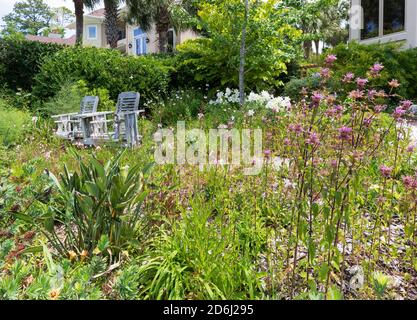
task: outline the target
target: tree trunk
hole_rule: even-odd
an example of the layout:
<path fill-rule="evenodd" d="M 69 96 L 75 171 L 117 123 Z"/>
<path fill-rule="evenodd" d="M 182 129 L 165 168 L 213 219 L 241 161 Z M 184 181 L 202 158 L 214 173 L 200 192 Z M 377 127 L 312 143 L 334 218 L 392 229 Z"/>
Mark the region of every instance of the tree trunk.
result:
<path fill-rule="evenodd" d="M 239 79 L 239 98 L 241 108 L 244 105 L 245 101 L 245 75 L 246 41 L 246 37 L 248 18 L 249 5 L 248 0 L 245 0 L 245 11 L 244 20 L 242 28 L 242 35 L 240 53 Z"/>
<path fill-rule="evenodd" d="M 168 42 L 168 36 L 167 34 L 170 27 L 170 17 L 169 12 L 167 7 L 163 6 L 158 8 L 158 15 L 156 23 L 156 30 L 158 34 L 159 49 L 160 53 L 167 53 Z"/>
<path fill-rule="evenodd" d="M 311 40 L 306 40 L 308 41 L 304 41 L 303 45 L 305 58 L 308 59 L 309 59 L 312 47 L 312 43 Z"/>
<path fill-rule="evenodd" d="M 84 25 L 83 21 L 84 11 L 84 1 L 82 0 L 73 0 L 75 8 L 76 24 L 76 45 L 82 46 L 83 40 L 83 31 Z"/>
<path fill-rule="evenodd" d="M 118 25 L 119 20 L 118 1 L 112 0 L 104 0 L 105 10 L 105 19 L 106 35 L 107 41 L 110 46 L 110 48 L 115 49 L 117 48 L 119 38 Z"/>
<path fill-rule="evenodd" d="M 314 43 L 315 41 L 316 52 L 317 57 L 319 54 L 319 50 L 320 40 L 315 40 Z"/>

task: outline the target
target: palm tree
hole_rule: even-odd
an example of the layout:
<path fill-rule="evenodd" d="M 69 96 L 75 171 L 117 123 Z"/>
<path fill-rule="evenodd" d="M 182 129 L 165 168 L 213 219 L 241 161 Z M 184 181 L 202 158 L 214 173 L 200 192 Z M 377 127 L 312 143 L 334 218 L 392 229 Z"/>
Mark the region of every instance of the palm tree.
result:
<path fill-rule="evenodd" d="M 119 32 L 118 28 L 119 18 L 119 12 L 118 7 L 121 0 L 104 0 L 105 12 L 105 20 L 106 32 L 107 42 L 109 43 L 110 47 L 114 49 L 117 48 L 117 44 L 119 39 Z"/>
<path fill-rule="evenodd" d="M 73 0 L 75 9 L 76 25 L 76 44 L 78 45 L 82 45 L 83 37 L 84 19 L 83 21 L 84 13 L 84 5 L 88 8 L 93 9 L 95 4 L 96 4 L 100 2 L 100 0 Z"/>
<path fill-rule="evenodd" d="M 149 31 L 151 28 L 154 22 L 156 26 L 156 31 L 158 34 L 159 48 L 160 52 L 167 52 L 167 35 L 168 31 L 171 26 L 171 18 L 169 14 L 169 4 L 175 0 L 125 0 L 129 10 L 128 16 L 129 20 L 133 21 L 139 24 L 144 31 Z"/>
<path fill-rule="evenodd" d="M 186 26 L 184 22 L 187 16 L 196 14 L 197 10 L 192 0 L 126 0 L 126 3 L 129 10 L 128 15 L 128 19 L 139 24 L 143 30 L 147 31 L 151 29 L 153 23 L 155 23 L 157 34 L 158 32 L 159 51 L 162 53 L 166 53 L 168 48 L 168 32 L 171 27 L 175 27 L 178 30 Z"/>

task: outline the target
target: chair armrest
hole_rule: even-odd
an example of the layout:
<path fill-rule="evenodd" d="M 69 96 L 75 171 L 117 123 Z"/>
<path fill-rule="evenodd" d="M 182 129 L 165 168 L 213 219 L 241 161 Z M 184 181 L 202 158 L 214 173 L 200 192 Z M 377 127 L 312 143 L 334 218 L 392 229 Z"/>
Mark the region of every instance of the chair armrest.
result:
<path fill-rule="evenodd" d="M 78 113 L 77 118 L 91 118 L 96 116 L 109 115 L 114 114 L 114 112 L 112 111 L 106 111 L 102 112 L 97 112 L 93 113 L 79 114 Z"/>
<path fill-rule="evenodd" d="M 70 113 L 68 114 L 64 114 L 51 116 L 51 118 L 59 118 L 71 116 L 75 116 L 79 114 L 77 113 Z"/>

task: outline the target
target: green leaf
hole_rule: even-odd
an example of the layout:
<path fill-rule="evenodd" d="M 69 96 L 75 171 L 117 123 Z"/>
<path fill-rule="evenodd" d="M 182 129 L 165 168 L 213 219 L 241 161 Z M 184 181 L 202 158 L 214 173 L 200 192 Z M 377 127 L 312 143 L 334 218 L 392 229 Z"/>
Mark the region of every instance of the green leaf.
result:
<path fill-rule="evenodd" d="M 26 214 L 20 213 L 14 213 L 14 217 L 15 217 L 20 220 L 24 220 L 22 221 L 28 222 L 33 224 L 34 223 L 34 219 L 30 216 Z"/>

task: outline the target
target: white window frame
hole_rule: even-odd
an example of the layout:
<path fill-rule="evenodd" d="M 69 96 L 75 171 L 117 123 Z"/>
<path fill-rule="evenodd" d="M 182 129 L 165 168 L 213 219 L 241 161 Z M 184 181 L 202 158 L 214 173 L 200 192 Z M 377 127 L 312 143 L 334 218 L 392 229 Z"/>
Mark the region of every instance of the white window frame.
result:
<path fill-rule="evenodd" d="M 134 45 L 133 47 L 134 51 L 134 55 L 139 56 L 143 55 L 147 55 L 149 49 L 147 43 L 148 36 L 147 38 L 147 33 L 143 33 L 141 34 L 133 37 L 134 39 Z M 146 50 L 144 50 L 143 46 L 142 48 L 143 40 L 146 42 Z M 140 47 L 138 48 L 137 44 L 137 40 L 141 40 L 140 43 Z M 139 50 L 143 53 L 138 53 L 138 50 L 139 48 L 143 50 Z M 134 30 L 136 30 L 135 28 L 133 31 L 133 35 L 134 34 Z"/>
<path fill-rule="evenodd" d="M 98 38 L 98 29 L 97 25 L 87 25 L 87 39 L 90 40 L 97 40 Z M 95 28 L 95 32 L 96 36 L 94 37 L 90 37 L 90 28 Z"/>
<path fill-rule="evenodd" d="M 405 4 L 404 25 L 404 30 L 389 34 L 385 35 L 384 34 L 384 0 L 379 0 L 379 25 L 378 36 L 371 38 L 366 39 L 362 39 L 362 32 L 359 33 L 359 38 L 362 43 L 370 42 L 371 43 L 376 41 L 374 40 L 382 40 L 386 39 L 388 41 L 399 41 L 407 39 L 408 17 L 407 13 L 408 7 L 408 0 L 405 0 Z M 362 26 L 364 26 L 364 13 L 362 8 L 362 15 L 361 19 L 362 21 Z M 360 0 L 360 5 L 362 4 L 362 0 Z"/>

